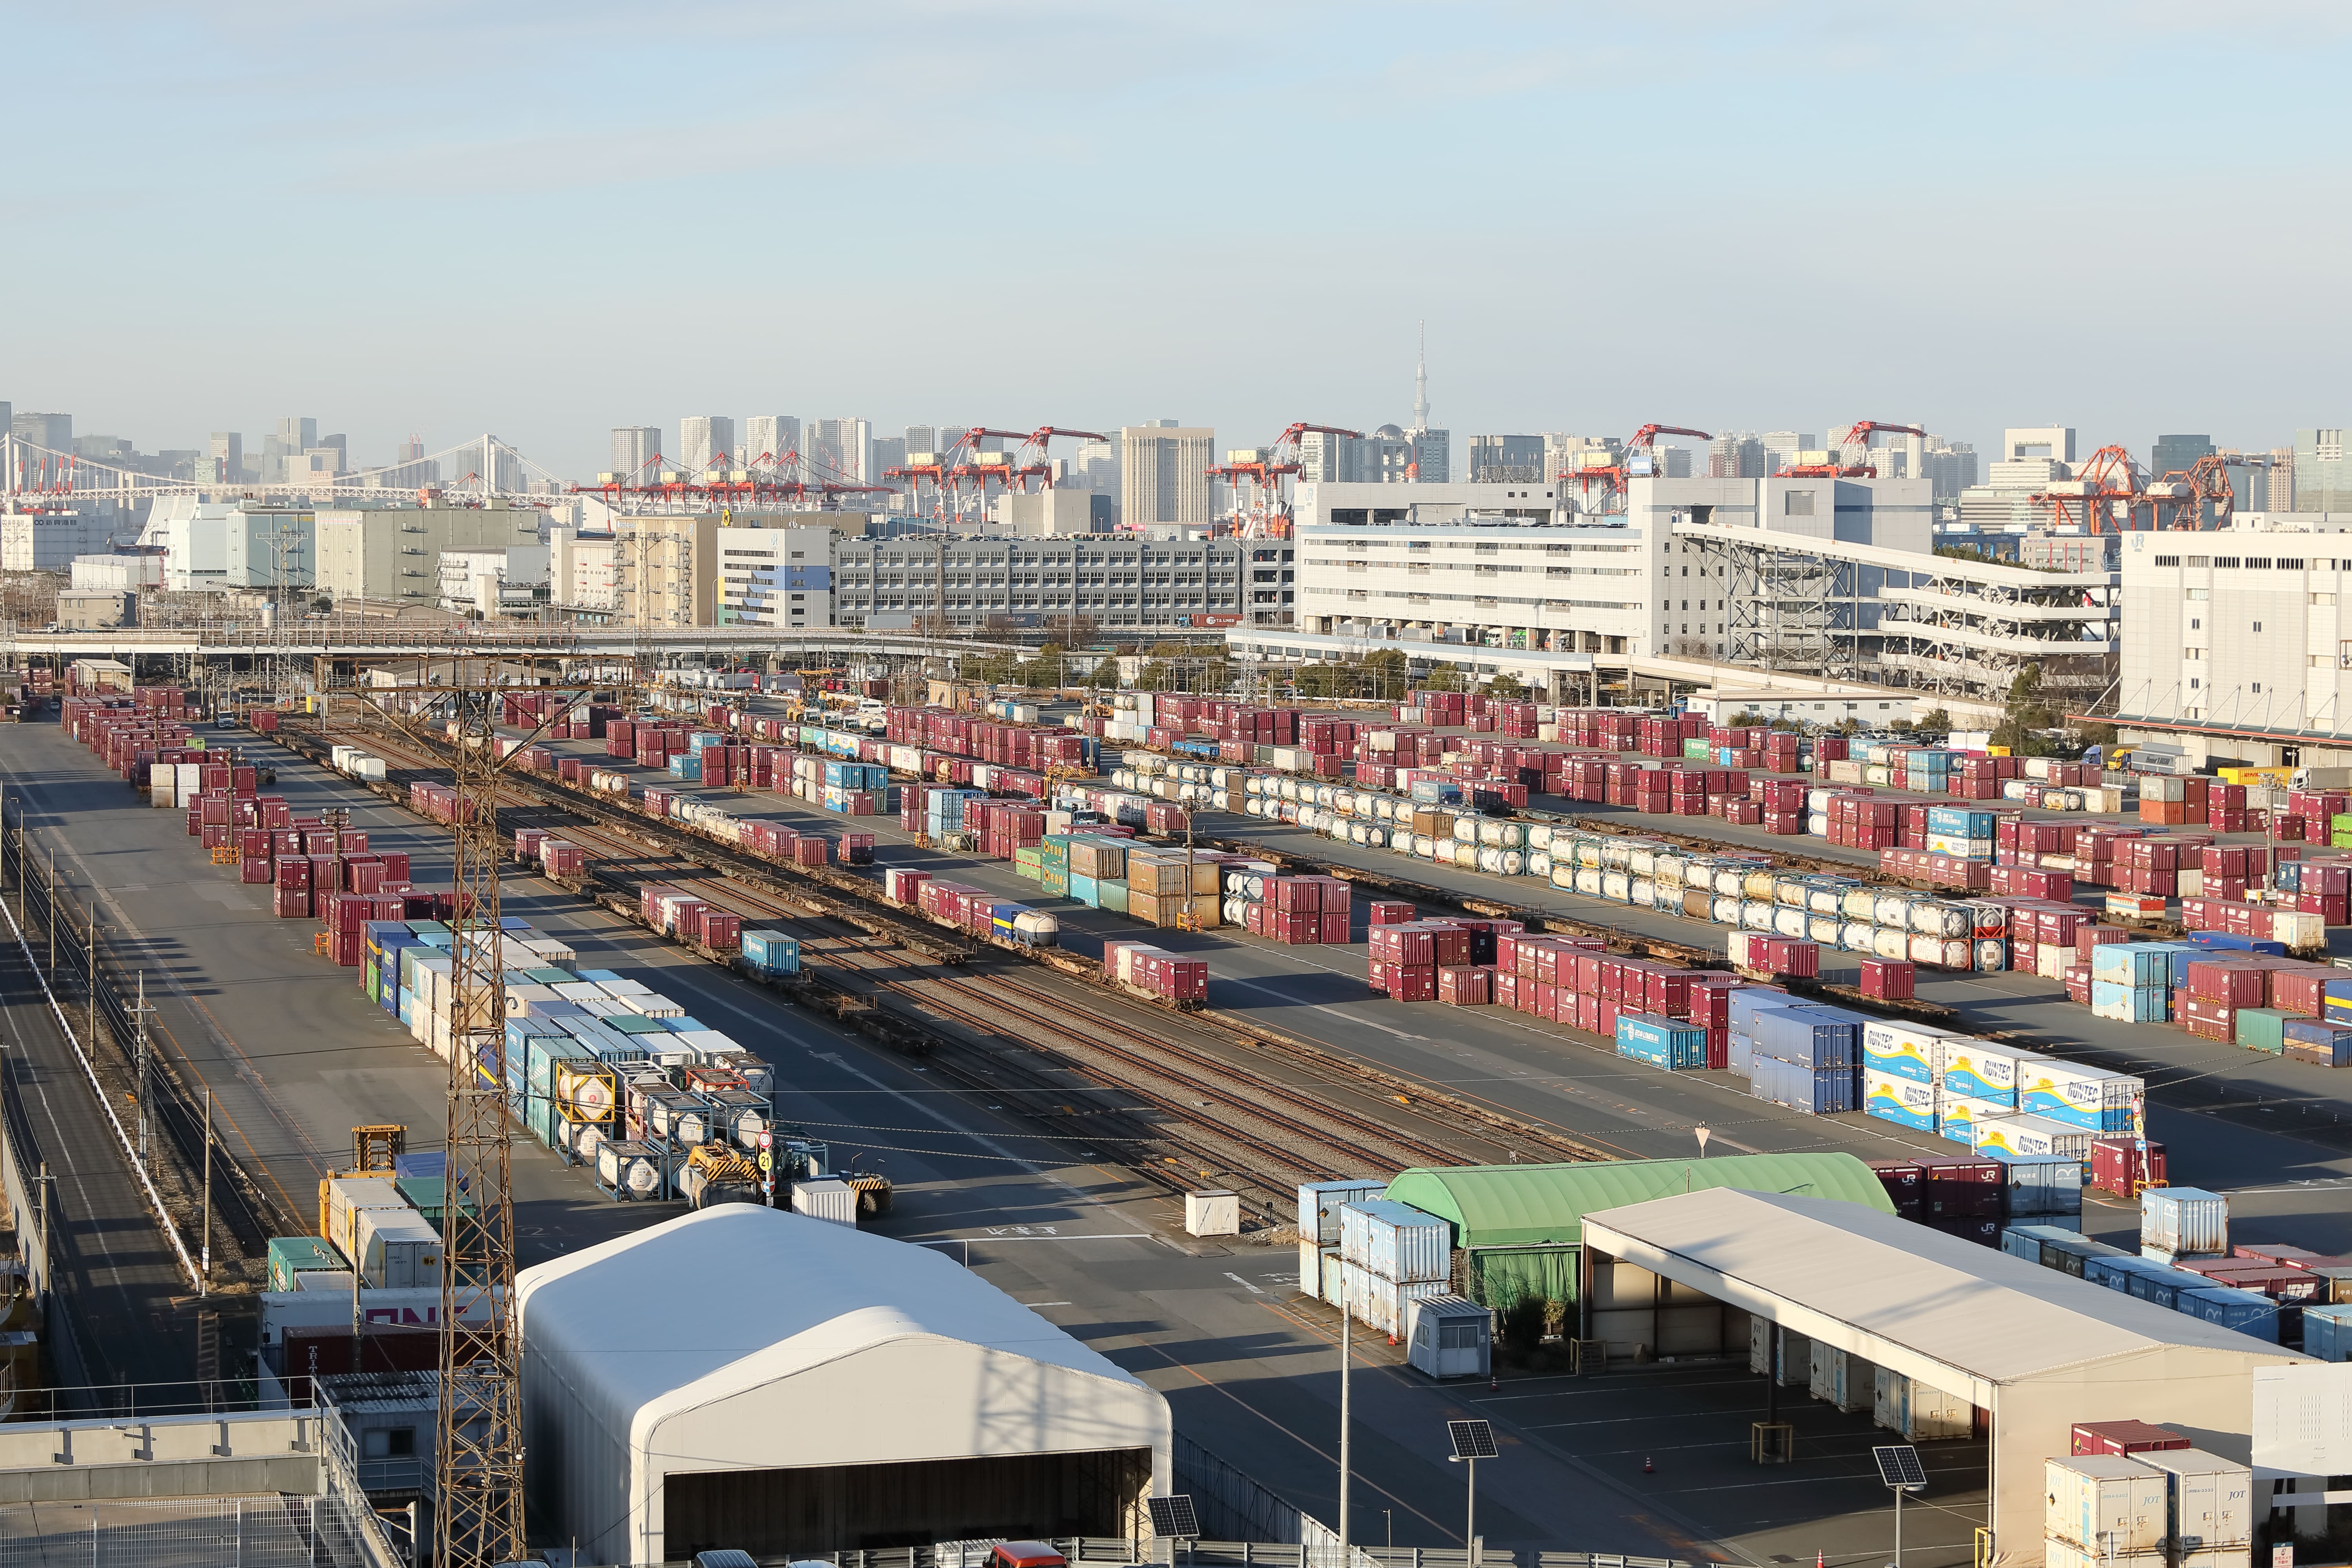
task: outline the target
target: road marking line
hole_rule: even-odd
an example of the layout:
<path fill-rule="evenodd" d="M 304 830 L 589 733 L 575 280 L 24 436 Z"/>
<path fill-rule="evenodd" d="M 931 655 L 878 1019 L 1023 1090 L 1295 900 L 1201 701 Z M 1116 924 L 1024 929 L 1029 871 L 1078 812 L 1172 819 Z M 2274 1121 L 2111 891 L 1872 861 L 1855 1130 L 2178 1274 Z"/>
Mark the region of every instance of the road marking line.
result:
<path fill-rule="evenodd" d="M 1245 1280 L 1236 1274 L 1227 1271 L 1224 1277 L 1241 1286 L 1254 1295 L 1264 1295 L 1265 1293 L 1259 1287 Z"/>

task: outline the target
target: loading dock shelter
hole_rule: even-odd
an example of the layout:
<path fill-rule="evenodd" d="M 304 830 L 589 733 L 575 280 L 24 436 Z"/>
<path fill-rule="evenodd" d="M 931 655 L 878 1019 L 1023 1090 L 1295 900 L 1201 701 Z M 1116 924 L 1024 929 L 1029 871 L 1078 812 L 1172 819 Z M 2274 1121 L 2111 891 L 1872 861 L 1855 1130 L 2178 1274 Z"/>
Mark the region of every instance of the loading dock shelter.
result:
<path fill-rule="evenodd" d="M 2068 1453 L 2074 1422 L 2138 1418 L 2184 1432 L 2197 1447 L 2244 1462 L 2249 1458 L 2254 1369 L 2308 1359 L 2250 1337 L 1864 1206 L 1784 1194 L 1721 1189 L 1672 1196 L 1584 1216 L 1584 1267 L 1588 1286 L 1597 1268 L 1644 1271 L 1679 1291 L 1658 1290 L 1662 1302 L 1700 1295 L 1969 1401 L 1986 1414 L 1993 1563 L 2034 1564 L 2042 1561 L 2043 1459 Z"/>
<path fill-rule="evenodd" d="M 528 1482 L 536 1516 L 552 1538 L 576 1539 L 584 1562 L 672 1563 L 706 1548 L 737 1547 L 763 1559 L 992 1536 L 1121 1536 L 1149 1551 L 1148 1497 L 1165 1490 L 1173 1438 L 1162 1395 L 941 1253 L 781 1210 L 731 1204 L 684 1216 L 526 1270 L 518 1278 Z"/>

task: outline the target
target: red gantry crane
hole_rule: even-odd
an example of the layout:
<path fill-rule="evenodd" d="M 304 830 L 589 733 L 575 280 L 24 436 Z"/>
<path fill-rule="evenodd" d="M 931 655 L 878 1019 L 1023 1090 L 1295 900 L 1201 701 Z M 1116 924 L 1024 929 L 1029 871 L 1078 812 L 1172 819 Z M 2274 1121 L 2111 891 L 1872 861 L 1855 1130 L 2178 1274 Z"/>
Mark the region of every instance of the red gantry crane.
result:
<path fill-rule="evenodd" d="M 2207 527 L 2229 528 L 2234 514 L 2235 493 L 2227 473 L 2230 458 L 2217 454 L 2200 458 L 2189 470 L 2169 472 L 2147 485 L 2144 493 L 2150 506 L 2153 527 L 2172 531 L 2198 531 Z M 2212 521 L 2208 523 L 2204 515 L 2207 502 L 2214 507 Z"/>
<path fill-rule="evenodd" d="M 1206 470 L 1208 477 L 1223 479 L 1234 490 L 1234 508 L 1226 521 L 1213 531 L 1222 536 L 1289 538 L 1292 521 L 1289 506 L 1281 490 L 1281 479 L 1300 474 L 1300 438 L 1308 433 L 1360 439 L 1360 431 L 1298 421 L 1286 427 L 1270 447 L 1228 452 L 1228 463 Z M 1244 482 L 1254 487 L 1249 503 L 1245 508 L 1243 499 Z"/>
<path fill-rule="evenodd" d="M 1851 466 L 1843 462 L 1843 448 L 1860 447 L 1867 458 L 1870 436 L 1881 433 L 1904 435 L 1926 438 L 1927 432 L 1916 427 L 1864 420 L 1852 425 L 1842 438 L 1832 446 L 1830 462 L 1820 464 L 1798 465 L 1781 469 L 1776 478 L 1877 478 L 1876 467 L 1866 460 Z"/>
<path fill-rule="evenodd" d="M 1027 482 L 1032 478 L 1039 479 L 1043 489 L 1053 489 L 1053 478 L 1047 452 L 1048 442 L 1057 437 L 1075 438 L 1102 443 L 1111 438 L 1104 434 L 1045 426 L 1032 432 L 1023 442 L 1022 452 L 1024 462 L 1014 471 L 1013 479 L 1024 493 L 1027 493 Z"/>
<path fill-rule="evenodd" d="M 2032 504 L 2050 508 L 2052 527 L 2096 534 L 2105 532 L 2113 523 L 2117 532 L 2149 526 L 2141 520 L 2144 514 L 2152 521 L 2153 500 L 2141 483 L 2139 468 L 2126 449 L 2119 446 L 2102 447 L 2077 468 L 2074 479 L 2054 482 L 2029 498 Z"/>
<path fill-rule="evenodd" d="M 1623 508 L 1628 477 L 1636 474 L 1646 477 L 1655 471 L 1654 439 L 1661 435 L 1679 436 L 1702 440 L 1712 440 L 1711 433 L 1654 423 L 1641 426 L 1625 445 L 1621 455 L 1612 462 L 1578 468 L 1557 476 L 1560 481 L 1578 480 L 1582 493 L 1588 497 L 1594 482 L 1604 486 L 1600 510 L 1604 513 Z"/>

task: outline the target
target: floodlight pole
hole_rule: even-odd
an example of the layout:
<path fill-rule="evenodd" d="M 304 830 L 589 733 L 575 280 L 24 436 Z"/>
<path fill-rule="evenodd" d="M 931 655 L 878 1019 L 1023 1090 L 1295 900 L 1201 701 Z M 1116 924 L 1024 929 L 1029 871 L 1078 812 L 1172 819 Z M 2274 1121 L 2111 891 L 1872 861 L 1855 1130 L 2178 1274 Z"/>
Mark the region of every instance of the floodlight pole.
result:
<path fill-rule="evenodd" d="M 1350 1377 L 1352 1352 L 1352 1312 L 1343 1305 L 1342 1317 L 1340 1385 L 1340 1425 L 1338 1531 L 1339 1552 L 1339 1568 L 1351 1568 L 1349 1523 L 1351 1438 Z"/>

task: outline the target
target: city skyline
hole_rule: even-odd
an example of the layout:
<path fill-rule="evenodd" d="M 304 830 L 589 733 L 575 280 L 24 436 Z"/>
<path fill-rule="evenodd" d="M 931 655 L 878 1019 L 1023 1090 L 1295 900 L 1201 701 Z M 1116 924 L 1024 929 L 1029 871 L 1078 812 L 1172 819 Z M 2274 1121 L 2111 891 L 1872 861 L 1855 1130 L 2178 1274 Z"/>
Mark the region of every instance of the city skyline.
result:
<path fill-rule="evenodd" d="M 101 7 L 20 18 L 33 57 L 109 59 L 121 95 L 100 114 L 75 113 L 59 77 L 25 84 L 33 169 L 107 169 L 104 191 L 36 174 L 79 242 L 12 257 L 16 310 L 0 334 L 16 408 L 72 410 L 79 428 L 127 434 L 144 449 L 200 447 L 216 428 L 257 435 L 299 406 L 348 432 L 354 462 L 384 462 L 412 429 L 434 450 L 488 429 L 567 475 L 602 469 L 613 426 L 704 409 L 848 410 L 886 432 L 959 408 L 989 422 L 1114 426 L 1169 416 L 1257 445 L 1294 420 L 1407 424 L 1417 323 L 1427 321 L 1436 420 L 1457 433 L 1559 429 L 1621 436 L 1643 421 L 1769 429 L 1822 406 L 1872 408 L 1982 446 L 2003 426 L 2054 417 L 2135 447 L 2175 429 L 2257 449 L 2338 417 L 2326 372 L 2347 344 L 2333 318 L 2204 349 L 2185 306 L 2326 296 L 2346 220 L 2294 193 L 2331 184 L 2331 90 L 2349 51 L 2345 20 L 2318 5 L 2273 5 L 2254 18 L 2181 5 L 1981 6 L 1927 18 L 1862 9 L 1703 5 L 1669 17 L 1580 7 L 1452 6 L 1436 38 L 1418 8 L 1304 6 L 1247 16 L 1266 47 L 1235 57 L 1231 6 L 1151 13 L 1008 5 L 992 27 L 923 5 L 829 10 L 710 4 L 675 6 L 650 35 L 608 6 L 333 16 L 278 6 L 144 11 L 126 28 Z M 1411 226 L 1347 198 L 1279 204 L 1281 241 L 1204 218 L 1234 187 L 1367 162 L 1431 198 Z M 904 192 L 978 178 L 1015 195 L 991 245 L 906 236 Z M 2198 180 L 2235 194 L 2230 210 L 2297 212 L 2292 230 L 2254 218 L 2165 244 L 2161 216 Z M 293 264 L 251 268 L 236 247 L 182 245 L 157 268 L 155 237 L 265 216 Z M 662 212 L 739 213 L 687 270 Z M 430 194 L 439 226 L 370 224 L 400 193 Z M 320 58 L 364 58 L 386 94 L 353 96 Z M 515 59 L 539 60 L 567 92 L 518 91 Z M 1055 94 L 1003 94 L 1007 71 L 1055 81 Z M 978 310 L 997 323 L 981 335 L 948 329 Z M 1156 177 L 1123 177 L 1140 149 Z"/>

